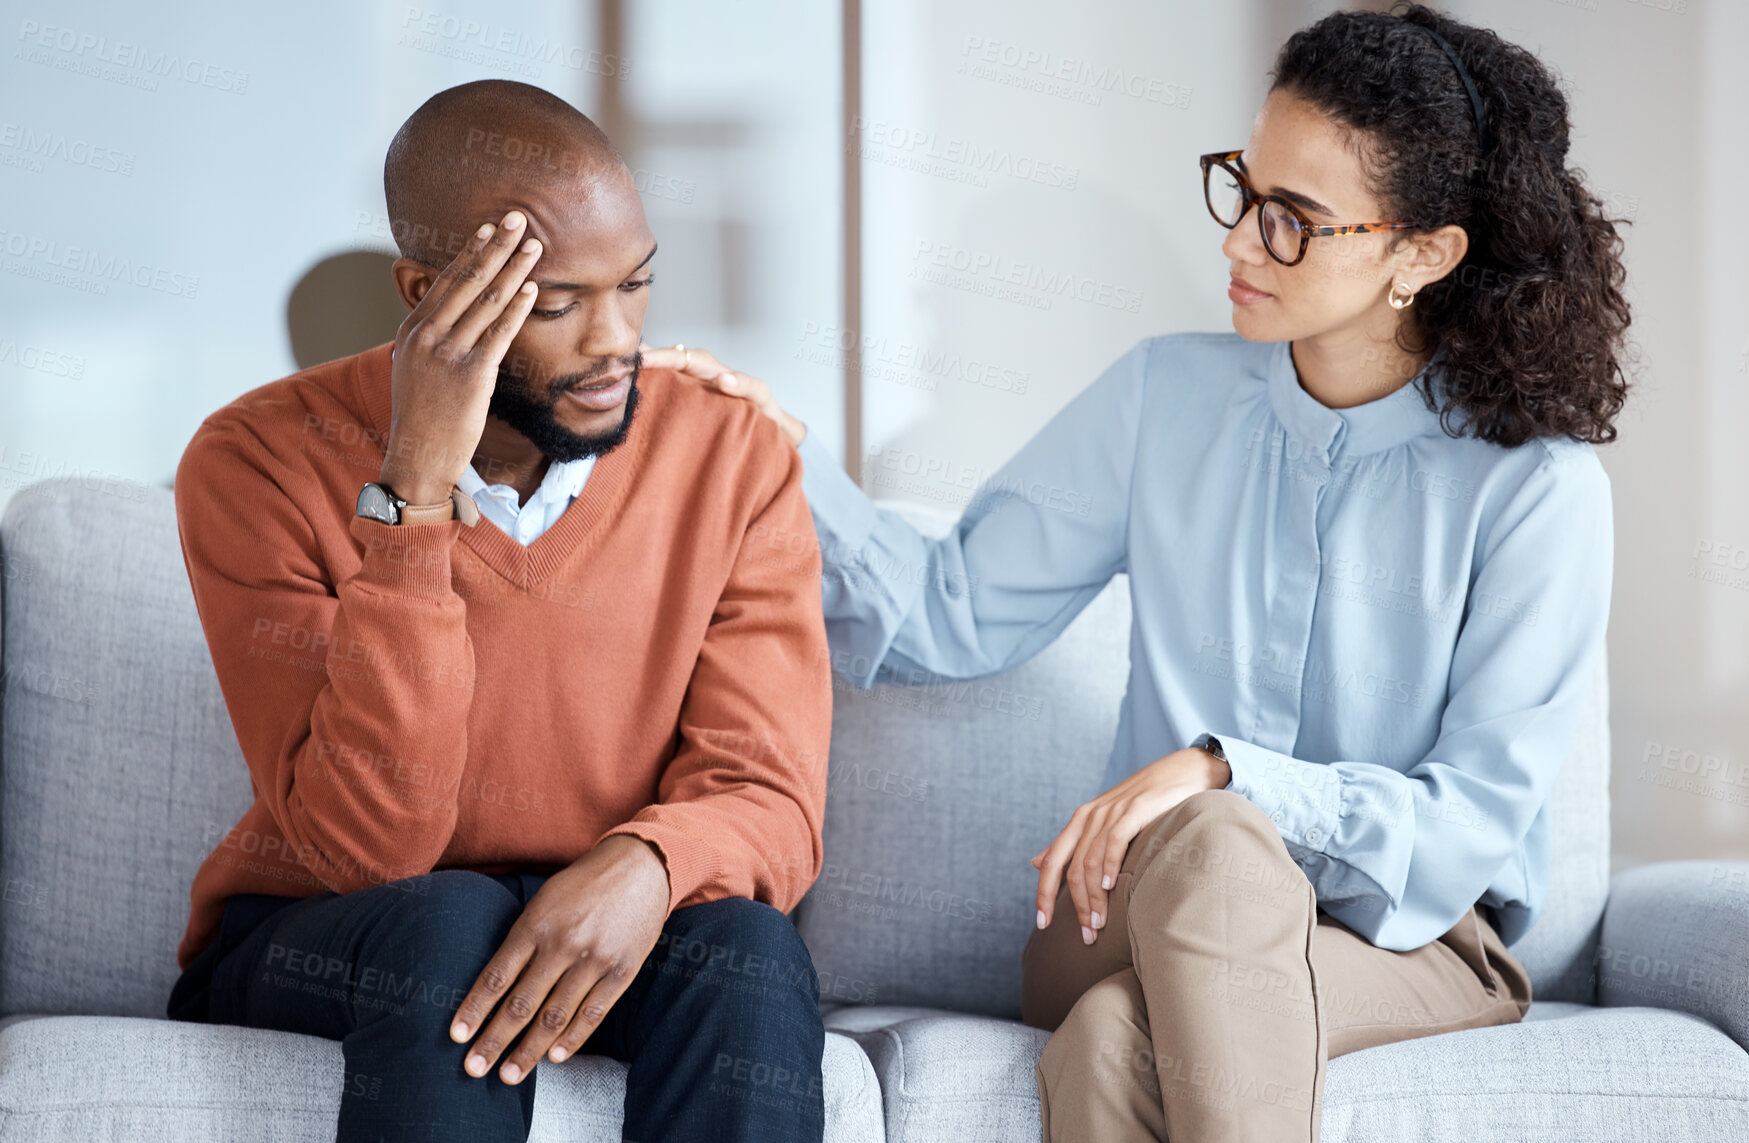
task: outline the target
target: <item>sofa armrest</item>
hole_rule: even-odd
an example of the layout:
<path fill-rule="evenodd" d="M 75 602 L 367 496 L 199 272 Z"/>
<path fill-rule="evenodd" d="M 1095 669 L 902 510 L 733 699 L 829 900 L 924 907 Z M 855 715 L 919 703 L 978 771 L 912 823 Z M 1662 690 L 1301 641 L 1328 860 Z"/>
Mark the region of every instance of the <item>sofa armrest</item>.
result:
<path fill-rule="evenodd" d="M 1649 1006 L 1695 1014 L 1718 1027 L 1749 1050 L 1749 862 L 1682 861 L 1633 868 L 1613 878 L 1596 962 L 1599 1004 L 1605 1006 Z"/>

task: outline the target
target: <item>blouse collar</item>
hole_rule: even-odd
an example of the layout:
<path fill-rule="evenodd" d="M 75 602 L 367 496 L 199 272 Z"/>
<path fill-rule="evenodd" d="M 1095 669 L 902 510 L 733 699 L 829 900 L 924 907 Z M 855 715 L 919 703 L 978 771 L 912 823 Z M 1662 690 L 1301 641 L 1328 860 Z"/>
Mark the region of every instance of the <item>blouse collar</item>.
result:
<path fill-rule="evenodd" d="M 1268 380 L 1271 403 L 1283 425 L 1307 446 L 1312 455 L 1329 464 L 1338 454 L 1356 456 L 1385 450 L 1430 432 L 1442 432 L 1437 411 L 1428 409 L 1417 384 L 1443 355 L 1439 351 L 1417 377 L 1381 398 L 1341 410 L 1325 406 L 1301 387 L 1291 354 L 1291 341 L 1277 342 L 1269 362 Z M 1437 370 L 1432 376 L 1436 399 L 1441 395 Z"/>

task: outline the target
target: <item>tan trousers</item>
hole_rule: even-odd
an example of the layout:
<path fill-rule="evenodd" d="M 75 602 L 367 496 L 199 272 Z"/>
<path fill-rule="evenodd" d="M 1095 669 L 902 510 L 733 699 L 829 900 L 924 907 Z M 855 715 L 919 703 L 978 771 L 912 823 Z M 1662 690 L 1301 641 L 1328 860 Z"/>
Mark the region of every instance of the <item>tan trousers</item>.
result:
<path fill-rule="evenodd" d="M 1083 943 L 1072 899 L 1062 890 L 1049 929 L 1035 932 L 1023 954 L 1025 1023 L 1054 1032 L 1037 1067 L 1044 1135 L 1048 1142 L 1169 1140 L 1173 1143 L 1317 1143 L 1326 1059 L 1363 1048 L 1448 1031 L 1518 1022 L 1530 1004 L 1529 976 L 1474 907 L 1444 936 L 1408 953 L 1380 949 L 1318 909 L 1311 884 L 1290 857 L 1277 828 L 1263 812 L 1237 793 L 1220 790 L 1199 792 L 1153 822 L 1132 842 L 1108 902 L 1109 917 L 1092 947 Z"/>

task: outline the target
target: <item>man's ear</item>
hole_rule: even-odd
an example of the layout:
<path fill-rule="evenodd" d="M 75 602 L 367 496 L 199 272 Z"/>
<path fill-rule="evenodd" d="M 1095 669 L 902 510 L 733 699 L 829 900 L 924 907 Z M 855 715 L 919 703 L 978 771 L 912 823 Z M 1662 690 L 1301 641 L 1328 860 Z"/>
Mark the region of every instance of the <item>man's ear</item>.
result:
<path fill-rule="evenodd" d="M 391 273 L 398 293 L 409 311 L 415 307 L 436 279 L 437 272 L 427 265 L 403 256 L 396 259 L 391 268 Z"/>

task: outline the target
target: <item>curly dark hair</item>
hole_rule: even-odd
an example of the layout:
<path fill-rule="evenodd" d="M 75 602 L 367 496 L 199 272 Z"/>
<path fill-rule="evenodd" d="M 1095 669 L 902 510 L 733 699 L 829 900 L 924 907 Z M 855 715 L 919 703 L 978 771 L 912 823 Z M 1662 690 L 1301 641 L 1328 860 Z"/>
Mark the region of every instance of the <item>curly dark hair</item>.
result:
<path fill-rule="evenodd" d="M 1396 345 L 1408 355 L 1443 351 L 1443 408 L 1424 378 L 1420 392 L 1450 436 L 1470 434 L 1509 448 L 1539 437 L 1565 436 L 1595 444 L 1611 442 L 1628 387 L 1622 357 L 1629 312 L 1617 225 L 1629 220 L 1604 216 L 1604 201 L 1584 186 L 1584 171 L 1566 166 L 1570 128 L 1567 101 L 1550 71 L 1535 55 L 1486 29 L 1462 23 L 1416 2 L 1381 12 L 1342 11 L 1291 35 L 1276 57 L 1271 88 L 1298 96 L 1349 131 L 1366 176 L 1391 218 L 1416 224 L 1405 235 L 1456 223 L 1469 237 L 1468 253 L 1453 272 L 1422 289 L 1400 323 Z M 1492 142 L 1482 155 L 1471 101 L 1453 63 L 1434 38 L 1412 24 L 1431 29 L 1449 41 L 1478 88 Z"/>

